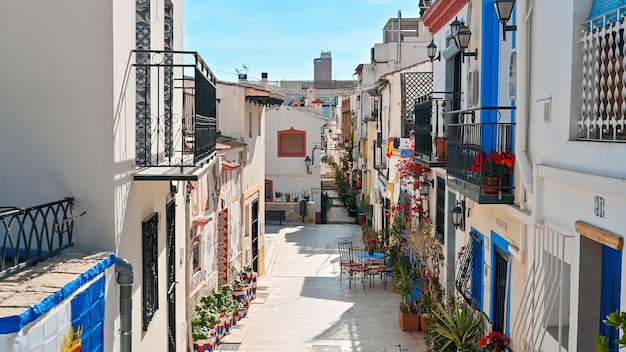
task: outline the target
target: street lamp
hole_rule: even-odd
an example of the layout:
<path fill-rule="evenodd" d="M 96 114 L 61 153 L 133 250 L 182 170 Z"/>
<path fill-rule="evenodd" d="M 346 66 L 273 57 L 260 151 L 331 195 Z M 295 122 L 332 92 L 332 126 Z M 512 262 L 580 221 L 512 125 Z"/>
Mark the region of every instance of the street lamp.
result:
<path fill-rule="evenodd" d="M 345 139 L 344 142 L 344 146 L 347 150 L 350 146 L 350 141 L 347 139 Z"/>
<path fill-rule="evenodd" d="M 467 53 L 466 50 L 468 48 L 471 36 L 471 32 L 467 26 L 462 22 L 458 25 L 454 24 L 451 24 L 452 32 L 456 31 L 456 35 L 453 36 L 456 46 L 461 50 L 462 54 L 462 58 L 473 56 L 476 60 L 478 52 L 477 47 L 473 52 Z"/>
<path fill-rule="evenodd" d="M 311 158 L 307 155 L 305 159 L 304 160 L 305 165 L 307 169 L 307 174 L 311 174 L 310 169 L 310 165 L 311 167 L 312 162 Z"/>
<path fill-rule="evenodd" d="M 513 7 L 515 3 L 515 0 L 494 0 L 494 6 L 498 19 L 501 23 L 503 28 L 503 41 L 506 41 L 506 31 L 516 31 L 518 26 L 514 25 L 507 25 L 507 23 L 510 19 L 512 14 Z"/>
<path fill-rule="evenodd" d="M 464 204 L 462 201 L 461 203 L 457 203 L 457 204 L 451 211 L 451 217 L 452 223 L 457 229 L 463 223 L 464 211 Z"/>
<path fill-rule="evenodd" d="M 433 186 L 434 182 L 434 181 L 424 179 L 420 185 L 420 194 L 423 195 L 427 196 L 429 195 L 430 187 Z"/>
<path fill-rule="evenodd" d="M 441 52 L 437 53 L 437 46 L 435 45 L 433 40 L 431 40 L 431 42 L 427 47 L 427 54 L 431 61 L 437 60 L 440 61 Z"/>

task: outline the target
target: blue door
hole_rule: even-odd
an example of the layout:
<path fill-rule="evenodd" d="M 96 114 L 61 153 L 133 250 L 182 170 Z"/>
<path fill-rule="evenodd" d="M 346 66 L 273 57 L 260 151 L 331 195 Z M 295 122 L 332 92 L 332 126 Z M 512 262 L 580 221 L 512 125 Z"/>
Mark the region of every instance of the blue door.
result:
<path fill-rule="evenodd" d="M 609 343 L 609 349 L 613 351 L 618 351 L 618 345 L 613 342 L 615 339 L 619 338 L 617 329 L 606 326 L 603 321 L 609 313 L 619 310 L 620 304 L 621 271 L 622 255 L 621 251 L 602 245 L 602 266 L 601 301 L 600 316 L 601 318 L 599 335 L 606 336 Z"/>

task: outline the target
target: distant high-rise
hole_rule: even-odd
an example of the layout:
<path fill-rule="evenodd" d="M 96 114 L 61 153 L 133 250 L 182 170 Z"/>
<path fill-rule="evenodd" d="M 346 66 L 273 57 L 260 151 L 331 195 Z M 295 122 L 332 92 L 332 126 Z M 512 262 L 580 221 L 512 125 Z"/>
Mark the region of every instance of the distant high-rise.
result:
<path fill-rule="evenodd" d="M 314 59 L 314 82 L 325 81 L 332 81 L 332 59 L 330 51 L 322 51 L 320 57 Z"/>

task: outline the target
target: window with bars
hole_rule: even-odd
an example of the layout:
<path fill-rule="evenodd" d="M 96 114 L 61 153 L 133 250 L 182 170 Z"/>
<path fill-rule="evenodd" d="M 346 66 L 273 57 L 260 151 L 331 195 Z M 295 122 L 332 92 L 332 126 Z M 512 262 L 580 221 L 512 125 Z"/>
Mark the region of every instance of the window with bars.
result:
<path fill-rule="evenodd" d="M 143 331 L 147 331 L 149 325 L 155 314 L 158 309 L 158 219 L 158 213 L 154 212 L 142 222 L 142 237 L 143 259 L 142 301 L 143 305 Z"/>
<path fill-rule="evenodd" d="M 282 131 L 278 131 L 278 157 L 306 157 L 306 131 L 296 130 L 292 128 L 291 129 Z"/>
<path fill-rule="evenodd" d="M 445 225 L 444 221 L 445 215 L 445 193 L 445 181 L 442 177 L 437 177 L 436 190 L 436 206 L 435 223 L 436 237 L 440 243 L 444 244 L 444 235 Z"/>
<path fill-rule="evenodd" d="M 577 139 L 582 140 L 617 141 L 626 141 L 626 73 L 624 69 L 624 57 L 626 53 L 626 25 L 625 21 L 615 21 L 625 15 L 625 10 L 622 8 L 588 21 L 583 25 L 582 49 L 583 53 L 582 78 L 582 100 L 581 113 L 577 121 Z"/>

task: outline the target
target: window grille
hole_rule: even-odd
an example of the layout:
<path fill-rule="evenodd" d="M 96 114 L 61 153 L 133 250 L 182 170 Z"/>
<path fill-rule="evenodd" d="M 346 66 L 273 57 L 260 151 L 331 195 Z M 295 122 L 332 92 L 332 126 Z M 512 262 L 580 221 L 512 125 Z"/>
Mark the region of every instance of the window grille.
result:
<path fill-rule="evenodd" d="M 625 21 L 616 19 L 624 17 L 624 7 L 617 10 L 583 23 L 582 46 L 583 59 L 582 72 L 582 101 L 581 112 L 577 122 L 577 139 L 599 141 L 626 142 L 626 72 L 624 68 L 624 57 L 626 53 L 625 34 L 626 25 Z"/>
<path fill-rule="evenodd" d="M 148 327 L 158 308 L 158 213 L 155 212 L 142 222 L 143 267 L 143 280 L 142 284 L 143 306 L 143 331 L 147 331 Z"/>

